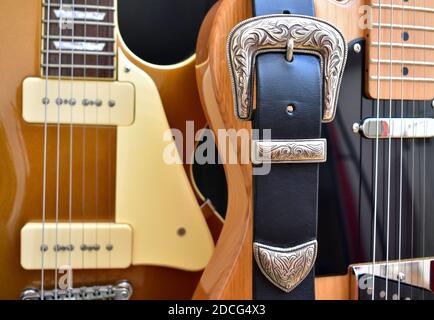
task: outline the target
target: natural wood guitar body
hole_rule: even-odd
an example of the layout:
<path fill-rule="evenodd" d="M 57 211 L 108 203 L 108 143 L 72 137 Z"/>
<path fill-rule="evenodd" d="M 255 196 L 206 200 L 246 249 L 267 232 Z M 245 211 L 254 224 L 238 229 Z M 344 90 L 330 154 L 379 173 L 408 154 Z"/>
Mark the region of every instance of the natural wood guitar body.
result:
<path fill-rule="evenodd" d="M 251 167 L 247 165 L 226 165 L 225 169 L 228 185 L 229 206 L 226 215 L 226 221 L 211 261 L 202 276 L 194 297 L 198 299 L 252 299 L 252 287 L 251 279 L 252 259 L 251 249 L 252 239 L 252 188 Z M 206 18 L 200 32 L 197 49 L 197 78 L 201 98 L 209 125 L 216 133 L 218 129 L 230 128 L 239 129 L 250 128 L 250 123 L 240 121 L 234 116 L 231 84 L 229 75 L 226 51 L 227 36 L 233 27 L 239 22 L 252 16 L 251 0 L 221 0 L 215 5 Z M 354 39 L 363 37 L 364 31 L 358 26 L 359 14 L 359 8 L 364 4 L 364 0 L 348 0 L 344 1 L 324 0 L 315 0 L 316 16 L 337 26 L 344 34 L 348 42 Z M 316 294 L 318 299 L 349 299 L 349 279 L 345 276 L 327 278 L 318 278 L 316 282 Z"/>
<path fill-rule="evenodd" d="M 0 282 L 0 299 L 18 299 L 23 288 L 40 286 L 40 271 L 25 271 L 20 265 L 20 231 L 23 225 L 30 221 L 40 221 L 42 201 L 43 145 L 44 138 L 42 125 L 35 125 L 24 122 L 21 112 L 22 102 L 22 83 L 25 78 L 31 76 L 40 77 L 39 57 L 41 30 L 41 0 L 5 0 L 0 3 L 2 39 L 2 51 L 0 55 L 0 202 Z M 74 168 L 81 173 L 74 176 L 72 198 L 75 221 L 113 221 L 115 208 L 116 128 L 88 127 L 83 131 L 83 127 L 75 127 L 73 132 L 74 136 L 74 149 L 73 162 L 81 163 L 84 149 L 83 138 L 84 131 L 86 141 L 85 172 L 86 180 L 82 181 L 81 167 Z M 101 284 L 111 284 L 123 279 L 128 279 L 133 285 L 135 299 L 190 299 L 202 272 L 190 272 L 161 267 L 141 266 L 120 270 L 86 270 L 74 272 L 74 286 Z M 178 65 L 162 67 L 147 64 L 137 58 L 119 41 L 118 45 L 135 65 L 151 75 L 158 87 L 172 126 L 183 129 L 185 119 L 193 120 L 203 124 L 203 117 L 193 109 L 199 107 L 197 93 L 194 80 L 194 57 Z M 47 177 L 47 194 L 51 195 L 55 194 L 56 151 L 56 126 L 49 126 L 48 130 Z M 69 163 L 69 127 L 61 127 L 60 149 L 61 163 Z M 65 186 L 59 194 L 60 206 L 60 219 L 67 220 L 69 190 Z M 54 221 L 55 205 L 54 197 L 49 197 L 47 203 L 47 221 Z M 60 185 L 68 186 L 68 165 L 60 167 Z M 46 271 L 46 288 L 54 288 L 54 271 Z M 81 216 L 83 202 L 86 214 Z M 82 190 L 83 185 L 86 191 L 84 200 Z M 98 180 L 94 177 L 98 166 Z"/>

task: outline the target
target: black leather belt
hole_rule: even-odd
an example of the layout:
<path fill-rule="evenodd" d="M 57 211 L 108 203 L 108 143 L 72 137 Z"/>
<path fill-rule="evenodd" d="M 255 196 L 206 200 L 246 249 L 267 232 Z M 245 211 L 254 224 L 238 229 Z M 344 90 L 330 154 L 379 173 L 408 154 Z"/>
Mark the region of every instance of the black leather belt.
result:
<path fill-rule="evenodd" d="M 346 59 L 346 46 L 342 35 L 334 27 L 306 16 L 314 16 L 314 5 L 312 0 L 253 0 L 254 15 L 258 17 L 247 20 L 234 28 L 230 36 L 228 45 L 231 74 L 233 78 L 236 113 L 239 118 L 247 120 L 253 116 L 253 129 L 259 129 L 259 134 L 252 143 L 252 162 L 271 165 L 269 174 L 254 175 L 254 242 L 253 247 L 256 263 L 253 267 L 253 299 L 314 299 L 314 266 L 317 249 L 316 236 L 319 162 L 326 161 L 326 141 L 321 138 L 321 122 L 333 120 L 340 81 Z M 256 69 L 256 109 L 254 115 L 252 109 L 253 73 Z M 264 129 L 271 129 L 271 136 L 264 136 Z M 326 74 L 327 81 L 323 89 L 323 73 Z M 264 17 L 258 16 L 280 14 Z"/>
<path fill-rule="evenodd" d="M 256 63 L 256 82 L 257 97 L 253 128 L 258 129 L 271 129 L 271 139 L 317 139 L 321 137 L 322 95 L 322 79 L 319 58 L 312 55 L 295 54 L 292 62 L 288 61 L 283 53 L 270 53 L 258 56 Z M 292 248 L 316 239 L 318 191 L 318 178 L 319 166 L 317 162 L 308 164 L 273 164 L 269 174 L 254 176 L 254 242 L 268 245 L 277 248 Z M 306 267 L 310 269 L 305 278 L 288 293 L 278 288 L 267 279 L 255 263 L 253 267 L 253 298 L 258 299 L 314 299 L 314 272 L 313 263 L 316 256 L 316 246 L 313 252 L 302 253 L 299 257 L 293 256 L 294 263 L 301 263 L 299 272 L 305 273 L 303 264 L 310 263 Z M 313 1 L 287 0 L 276 1 L 264 0 L 254 0 L 254 16 L 289 12 L 293 14 L 314 15 Z M 273 272 L 292 272 L 283 268 Z M 302 255 L 311 253 L 311 258 Z M 312 263 L 303 260 L 313 259 Z"/>

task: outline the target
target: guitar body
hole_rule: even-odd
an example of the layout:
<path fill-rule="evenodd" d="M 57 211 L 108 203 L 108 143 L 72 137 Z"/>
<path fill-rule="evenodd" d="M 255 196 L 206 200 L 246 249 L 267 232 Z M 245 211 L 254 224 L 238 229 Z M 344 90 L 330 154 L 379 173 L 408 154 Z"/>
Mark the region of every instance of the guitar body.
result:
<path fill-rule="evenodd" d="M 204 260 L 195 266 L 176 267 L 171 261 L 166 262 L 164 245 L 159 249 L 163 254 L 156 253 L 154 257 L 141 256 L 131 267 L 120 269 L 101 269 L 97 267 L 73 271 L 74 287 L 113 284 L 126 278 L 133 286 L 133 299 L 187 299 L 191 297 L 201 273 L 199 265 L 205 265 L 212 251 L 212 239 L 185 172 L 181 165 L 168 166 L 162 162 L 161 154 L 165 144 L 162 139 L 163 131 L 170 129 L 162 104 L 169 106 L 167 110 L 173 125 L 181 127 L 180 109 L 199 122 L 202 116 L 193 109 L 198 107 L 197 94 L 194 84 L 194 57 L 172 67 L 159 67 L 148 64 L 135 57 L 118 36 L 119 64 L 119 81 L 128 81 L 136 86 L 136 113 L 139 117 L 133 125 L 117 129 L 113 126 L 76 126 L 73 130 L 73 147 L 74 179 L 72 183 L 72 195 L 68 191 L 69 178 L 70 143 L 69 126 L 60 126 L 60 163 L 59 220 L 68 222 L 68 204 L 72 198 L 73 222 L 116 222 L 136 224 L 139 231 L 183 216 L 188 233 L 200 235 L 194 242 L 204 241 Z M 22 100 L 23 80 L 28 77 L 40 77 L 41 0 L 5 1 L 0 3 L 0 13 L 10 12 L 14 14 L 3 14 L 0 24 L 3 50 L 0 56 L 1 91 L 0 98 L 0 195 L 0 286 L 7 289 L 0 292 L 0 299 L 17 299 L 26 287 L 41 287 L 41 270 L 24 270 L 20 263 L 20 232 L 25 223 L 41 221 L 44 130 L 44 125 L 30 124 L 22 119 Z M 56 145 L 57 129 L 54 124 L 47 127 L 47 188 L 46 221 L 55 222 L 56 202 Z M 126 167 L 138 164 L 125 159 L 125 150 L 135 153 L 138 160 L 145 151 L 152 153 L 140 165 L 145 171 L 136 173 L 138 181 L 130 181 L 124 178 L 131 175 Z M 47 289 L 54 289 L 54 270 L 46 270 L 44 283 Z M 157 174 L 162 180 L 159 188 L 151 185 L 157 181 L 149 180 L 146 170 Z M 142 215 L 116 214 L 127 209 L 139 211 Z M 136 138 L 144 150 L 139 152 L 133 149 Z M 148 241 L 137 232 L 134 241 Z M 130 199 L 140 198 L 140 204 L 131 206 Z M 134 130 L 149 136 L 132 137 Z M 196 250 L 189 245 L 185 248 L 190 252 Z M 169 195 L 173 204 L 166 205 Z M 144 189 L 134 191 L 134 185 Z M 128 189 L 122 191 L 120 183 Z M 168 248 L 167 256 L 172 254 Z"/>
<path fill-rule="evenodd" d="M 323 125 L 323 137 L 328 139 L 328 162 L 320 166 L 318 238 L 319 254 L 316 267 L 316 299 L 350 299 L 354 292 L 348 271 L 349 265 L 372 262 L 373 216 L 373 206 L 375 178 L 375 139 L 367 139 L 352 131 L 352 126 L 367 117 L 376 118 L 376 98 L 369 98 L 367 66 L 366 31 L 359 26 L 363 13 L 359 8 L 370 3 L 362 0 L 315 0 L 316 17 L 329 22 L 342 31 L 349 45 L 349 57 L 343 81 L 336 118 L 332 123 Z M 400 154 L 400 139 L 392 140 L 391 155 L 392 170 L 390 182 L 391 206 L 387 202 L 388 138 L 379 141 L 378 164 L 378 202 L 376 248 L 376 261 L 386 261 L 386 243 L 390 247 L 388 258 L 395 261 L 399 259 L 398 215 L 400 204 L 400 181 L 402 181 L 402 235 L 401 258 L 432 257 L 434 240 L 427 226 L 432 224 L 432 216 L 423 213 L 432 211 L 430 200 L 425 200 L 424 205 L 416 202 L 427 197 L 424 190 L 429 190 L 434 178 L 427 160 L 432 152 L 432 143 L 428 140 L 403 139 L 404 152 Z M 252 207 L 250 200 L 245 202 L 231 196 L 241 194 L 252 200 L 252 179 L 250 165 L 224 165 L 228 184 L 228 209 L 226 213 L 226 221 L 210 264 L 205 270 L 195 294 L 197 299 L 252 299 Z M 201 29 L 197 50 L 197 75 L 200 94 L 208 122 L 213 130 L 250 128 L 248 122 L 239 121 L 234 115 L 232 89 L 228 66 L 226 47 L 228 34 L 236 24 L 252 16 L 251 0 L 221 0 L 210 11 Z M 401 99 L 393 99 L 392 117 L 410 117 L 431 118 L 433 114 L 430 101 L 420 100 L 424 85 L 414 84 L 414 91 L 419 101 L 404 101 L 404 115 L 400 113 Z M 380 117 L 389 117 L 389 99 L 380 101 Z M 399 178 L 399 164 L 402 160 L 403 179 Z M 393 215 L 387 219 L 388 205 Z M 387 220 L 390 226 L 390 234 L 387 233 Z M 390 299 L 395 292 L 389 289 Z"/>
<path fill-rule="evenodd" d="M 192 121 L 197 129 L 205 127 L 206 121 L 202 110 L 196 85 L 195 64 L 196 64 L 195 55 L 191 56 L 185 60 L 171 65 L 158 65 L 147 62 L 137 56 L 125 45 L 125 52 L 131 62 L 147 73 L 154 81 L 158 89 L 167 117 L 170 127 L 181 131 L 184 137 L 186 136 L 186 121 Z M 191 160 L 192 154 L 184 154 L 185 160 Z M 188 163 L 186 167 L 187 172 L 191 172 Z M 185 164 L 192 161 L 184 161 Z M 179 151 L 184 153 L 184 150 Z"/>

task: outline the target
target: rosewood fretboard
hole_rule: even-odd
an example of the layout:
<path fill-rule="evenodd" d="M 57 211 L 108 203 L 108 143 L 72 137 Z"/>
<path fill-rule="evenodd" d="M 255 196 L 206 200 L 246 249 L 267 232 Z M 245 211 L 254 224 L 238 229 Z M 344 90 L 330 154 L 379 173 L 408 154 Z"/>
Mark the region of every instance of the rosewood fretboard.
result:
<path fill-rule="evenodd" d="M 63 77 L 94 78 L 114 78 L 115 72 L 115 0 L 43 0 L 43 16 L 42 21 L 43 27 L 41 53 L 41 72 L 44 77 L 47 73 L 51 77 L 59 76 Z"/>

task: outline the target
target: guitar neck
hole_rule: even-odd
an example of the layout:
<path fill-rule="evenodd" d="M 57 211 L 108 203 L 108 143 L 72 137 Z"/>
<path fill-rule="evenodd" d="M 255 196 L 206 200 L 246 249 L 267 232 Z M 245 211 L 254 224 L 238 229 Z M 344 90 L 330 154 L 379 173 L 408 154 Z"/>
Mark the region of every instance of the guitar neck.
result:
<path fill-rule="evenodd" d="M 64 77 L 105 79 L 113 79 L 115 75 L 116 52 L 115 33 L 115 23 L 116 5 L 115 0 L 43 0 L 42 36 L 41 53 L 41 76 Z"/>
<path fill-rule="evenodd" d="M 431 100 L 434 87 L 434 48 L 432 44 L 434 39 L 434 0 L 389 1 L 371 0 L 372 12 L 372 27 L 367 30 L 367 47 L 369 56 L 368 71 L 368 95 L 373 98 L 403 100 Z"/>

